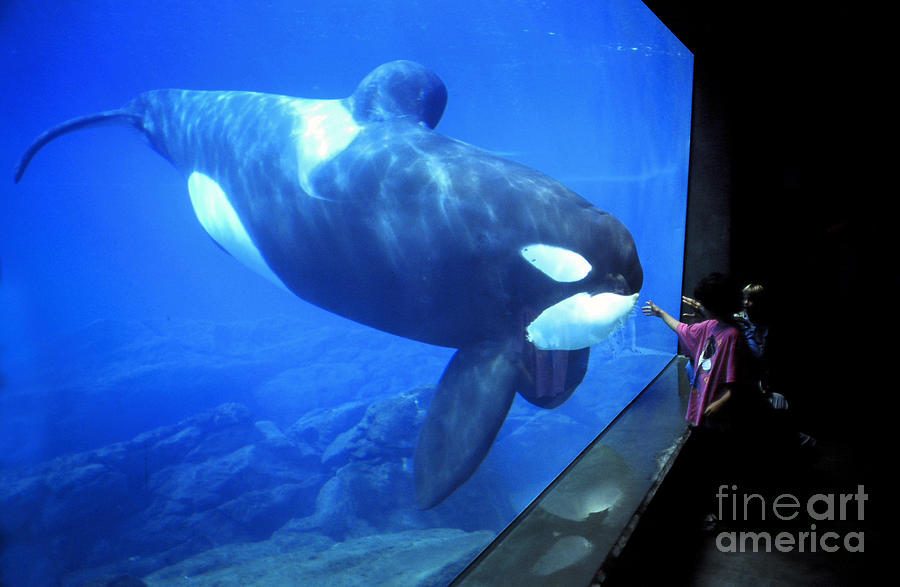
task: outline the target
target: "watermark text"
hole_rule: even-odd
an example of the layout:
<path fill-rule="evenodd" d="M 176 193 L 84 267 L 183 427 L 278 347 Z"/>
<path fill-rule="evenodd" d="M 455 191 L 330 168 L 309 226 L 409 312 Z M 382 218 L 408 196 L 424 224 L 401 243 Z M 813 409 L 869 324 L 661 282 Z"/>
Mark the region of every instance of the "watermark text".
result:
<path fill-rule="evenodd" d="M 865 536 L 863 531 L 837 531 L 828 522 L 863 522 L 865 518 L 865 505 L 869 497 L 863 485 L 858 485 L 855 492 L 841 493 L 818 493 L 801 500 L 794 494 L 785 493 L 769 499 L 758 493 L 744 493 L 735 485 L 720 485 L 716 494 L 718 519 L 724 523 L 753 521 L 764 522 L 809 521 L 809 530 L 772 532 L 730 531 L 719 532 L 716 538 L 716 547 L 723 552 L 791 552 L 836 552 L 843 549 L 848 552 L 865 552 Z"/>

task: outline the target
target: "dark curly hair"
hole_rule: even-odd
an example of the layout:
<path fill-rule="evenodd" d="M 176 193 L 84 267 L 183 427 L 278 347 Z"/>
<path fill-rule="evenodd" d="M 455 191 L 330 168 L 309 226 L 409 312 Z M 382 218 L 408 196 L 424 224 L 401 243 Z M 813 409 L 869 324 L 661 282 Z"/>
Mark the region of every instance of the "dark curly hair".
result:
<path fill-rule="evenodd" d="M 731 278 L 721 273 L 714 272 L 701 279 L 694 290 L 694 297 L 712 314 L 717 318 L 728 321 L 733 320 L 734 313 L 739 311 L 741 299 L 739 289 Z"/>

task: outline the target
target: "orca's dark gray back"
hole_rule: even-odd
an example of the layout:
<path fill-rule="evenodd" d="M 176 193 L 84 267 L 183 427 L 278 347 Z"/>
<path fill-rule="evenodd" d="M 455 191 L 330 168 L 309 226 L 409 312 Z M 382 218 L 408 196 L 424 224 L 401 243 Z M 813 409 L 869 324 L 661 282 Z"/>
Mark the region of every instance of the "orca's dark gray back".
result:
<path fill-rule="evenodd" d="M 153 148 L 186 174 L 196 170 L 203 170 L 207 173 L 240 167 L 242 162 L 250 159 L 282 164 L 282 156 L 275 147 L 279 144 L 278 137 L 288 137 L 293 132 L 292 117 L 278 115 L 289 110 L 290 97 L 246 91 L 202 91 L 166 89 L 146 92 L 127 105 L 126 109 L 141 114 L 142 128 Z"/>

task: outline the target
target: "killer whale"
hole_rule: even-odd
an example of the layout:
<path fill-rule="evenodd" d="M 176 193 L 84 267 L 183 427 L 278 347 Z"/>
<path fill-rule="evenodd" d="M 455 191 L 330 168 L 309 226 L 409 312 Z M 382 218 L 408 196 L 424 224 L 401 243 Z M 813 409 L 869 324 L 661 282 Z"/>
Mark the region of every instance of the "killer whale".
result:
<path fill-rule="evenodd" d="M 74 119 L 48 130 L 30 145 L 14 172 L 18 183 L 35 154 L 53 139 L 75 130 L 106 124 L 124 124 L 136 128 L 154 148 L 186 176 L 192 205 L 201 225 L 224 250 L 279 286 L 320 307 L 378 329 L 431 344 L 458 349 L 442 374 L 415 450 L 416 505 L 425 510 L 442 502 L 470 477 L 489 451 L 517 392 L 539 407 L 553 408 L 564 402 L 584 379 L 591 347 L 622 325 L 635 304 L 644 277 L 632 236 L 621 222 L 542 173 L 433 131 L 446 106 L 447 90 L 436 74 L 415 62 L 394 61 L 372 70 L 347 99 L 321 100 L 239 91 L 154 90 L 142 94 L 121 108 Z"/>

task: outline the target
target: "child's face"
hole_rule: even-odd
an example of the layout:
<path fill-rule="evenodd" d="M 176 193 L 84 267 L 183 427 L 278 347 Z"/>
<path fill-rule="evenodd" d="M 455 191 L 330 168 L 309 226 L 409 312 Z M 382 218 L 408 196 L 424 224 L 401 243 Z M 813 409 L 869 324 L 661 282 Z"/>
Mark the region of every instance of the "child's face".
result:
<path fill-rule="evenodd" d="M 749 318 L 753 319 L 753 314 L 754 302 L 752 298 L 747 294 L 743 294 L 742 299 L 742 305 L 745 312 Z"/>

